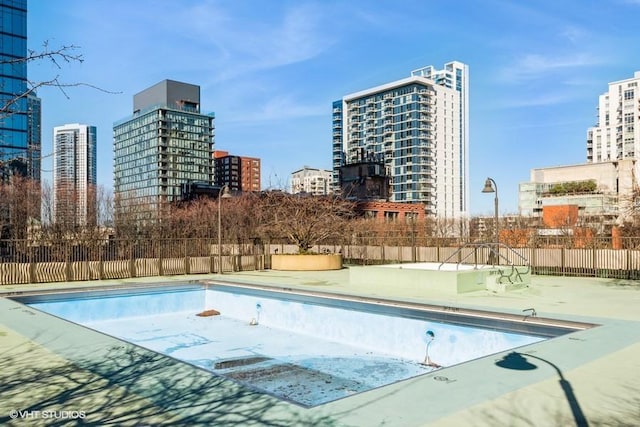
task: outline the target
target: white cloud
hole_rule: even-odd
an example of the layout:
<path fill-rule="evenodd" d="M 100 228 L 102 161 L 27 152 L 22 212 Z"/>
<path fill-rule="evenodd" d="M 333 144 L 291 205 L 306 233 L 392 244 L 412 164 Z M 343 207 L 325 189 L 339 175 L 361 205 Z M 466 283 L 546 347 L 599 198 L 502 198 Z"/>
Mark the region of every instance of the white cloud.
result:
<path fill-rule="evenodd" d="M 324 10 L 312 4 L 296 4 L 282 11 L 274 10 L 278 8 L 277 4 L 266 6 L 265 2 L 261 7 L 269 7 L 273 10 L 261 17 L 258 11 L 247 11 L 240 8 L 223 7 L 217 2 L 205 2 L 184 10 L 180 13 L 182 21 L 189 23 L 184 38 L 198 45 L 198 49 L 203 52 L 201 66 L 215 73 L 214 80 L 226 80 L 256 72 L 284 66 L 311 59 L 328 49 L 335 41 L 325 20 Z M 169 28 L 175 25 L 175 19 L 164 21 L 163 26 Z"/>
<path fill-rule="evenodd" d="M 252 111 L 241 110 L 236 113 L 229 112 L 227 122 L 234 123 L 238 123 L 243 122 L 252 123 L 268 121 L 278 121 L 304 117 L 325 116 L 328 114 L 328 108 L 326 104 L 318 105 L 306 105 L 300 103 L 290 95 L 284 95 L 280 94 L 272 97 Z"/>
<path fill-rule="evenodd" d="M 582 28 L 574 26 L 569 25 L 562 30 L 560 34 L 563 37 L 567 39 L 573 43 L 579 42 L 589 35 L 587 31 Z"/>
<path fill-rule="evenodd" d="M 503 69 L 501 73 L 504 81 L 515 83 L 547 77 L 558 72 L 603 64 L 604 58 L 587 53 L 577 53 L 579 54 L 547 56 L 539 54 L 528 54 L 521 57 L 512 64 Z"/>
<path fill-rule="evenodd" d="M 504 103 L 501 107 L 505 108 L 512 108 L 535 107 L 555 105 L 570 102 L 574 100 L 574 97 L 566 93 L 545 93 L 528 96 L 522 95 L 516 98 L 512 98 Z"/>

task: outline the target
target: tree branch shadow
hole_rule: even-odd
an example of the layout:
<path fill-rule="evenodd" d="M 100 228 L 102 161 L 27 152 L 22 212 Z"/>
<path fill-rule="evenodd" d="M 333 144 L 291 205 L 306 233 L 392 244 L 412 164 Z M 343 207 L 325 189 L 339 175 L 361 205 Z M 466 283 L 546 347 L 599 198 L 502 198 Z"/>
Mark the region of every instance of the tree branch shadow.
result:
<path fill-rule="evenodd" d="M 303 425 L 334 426 L 335 422 L 328 417 L 309 412 L 268 395 L 262 394 L 202 370 L 154 352 L 115 340 L 104 354 L 88 354 L 70 361 L 67 356 L 53 354 L 43 347 L 28 342 L 4 352 L 0 365 L 0 425 L 38 425 L 60 426 L 73 425 L 127 426 L 132 425 L 177 425 L 280 426 Z M 12 419 L 9 413 L 13 410 L 25 412 L 46 411 L 81 411 L 86 414 L 84 418 L 66 419 Z"/>

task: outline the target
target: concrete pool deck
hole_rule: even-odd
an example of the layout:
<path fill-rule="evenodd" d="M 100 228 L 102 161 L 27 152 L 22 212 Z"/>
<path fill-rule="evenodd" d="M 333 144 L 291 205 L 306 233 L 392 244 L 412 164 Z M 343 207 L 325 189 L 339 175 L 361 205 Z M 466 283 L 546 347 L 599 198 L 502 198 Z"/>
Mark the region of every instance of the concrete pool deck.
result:
<path fill-rule="evenodd" d="M 533 276 L 530 287 L 504 293 L 484 291 L 454 295 L 419 287 L 378 286 L 373 289 L 349 286 L 349 269 L 324 272 L 259 271 L 229 274 L 158 277 L 111 281 L 2 286 L 0 294 L 4 296 L 31 291 L 81 289 L 90 287 L 123 286 L 207 280 L 244 283 L 365 296 L 442 305 L 450 309 L 471 308 L 519 314 L 526 308 L 534 308 L 540 317 L 596 323 L 601 326 L 518 349 L 517 353 L 534 369 L 508 370 L 495 363 L 503 361 L 506 353 L 468 362 L 310 409 L 306 409 L 242 387 L 198 369 L 27 308 L 3 297 L 0 301 L 0 425 L 73 425 L 76 421 L 98 425 L 211 425 L 430 426 L 472 426 L 595 425 L 625 426 L 638 425 L 640 416 L 640 282 L 604 279 Z"/>

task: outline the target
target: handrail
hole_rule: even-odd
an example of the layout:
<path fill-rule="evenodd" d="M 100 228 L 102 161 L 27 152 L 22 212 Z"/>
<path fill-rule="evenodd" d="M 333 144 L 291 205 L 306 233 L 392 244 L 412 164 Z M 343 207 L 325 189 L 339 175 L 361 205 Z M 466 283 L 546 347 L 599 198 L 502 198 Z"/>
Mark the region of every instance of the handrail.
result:
<path fill-rule="evenodd" d="M 500 253 L 500 248 L 506 249 L 511 253 L 523 260 L 523 265 L 527 267 L 527 270 L 523 272 L 517 272 L 518 277 L 522 273 L 528 273 L 530 268 L 530 263 L 526 258 L 509 246 L 501 243 L 467 243 L 459 248 L 439 265 L 438 270 L 445 264 L 453 258 L 461 253 L 463 249 L 471 247 L 474 248 L 474 253 L 475 264 L 474 268 L 478 268 L 477 257 L 477 249 L 481 248 L 485 248 L 489 249 L 489 259 L 495 261 L 496 259 L 499 263 L 492 262 L 491 265 L 500 265 L 500 258 L 504 259 L 507 265 L 512 266 L 512 275 L 516 265 L 506 257 Z M 457 267 L 471 255 L 471 253 L 457 261 Z"/>

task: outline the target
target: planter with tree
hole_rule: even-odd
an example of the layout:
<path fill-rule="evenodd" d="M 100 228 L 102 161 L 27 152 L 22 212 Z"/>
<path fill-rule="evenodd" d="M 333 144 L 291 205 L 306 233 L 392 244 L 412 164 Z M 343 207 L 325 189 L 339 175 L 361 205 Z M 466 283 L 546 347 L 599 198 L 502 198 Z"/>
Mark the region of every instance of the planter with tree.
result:
<path fill-rule="evenodd" d="M 339 239 L 345 235 L 350 219 L 353 215 L 353 203 L 338 197 L 328 196 L 293 195 L 281 192 L 268 192 L 263 195 L 261 210 L 261 233 L 266 240 L 271 240 L 285 238 L 292 244 L 297 245 L 297 253 L 287 253 L 271 254 L 271 268 L 275 270 L 332 270 L 342 268 L 342 255 L 338 253 L 328 253 L 318 249 L 319 245 L 330 243 Z"/>

